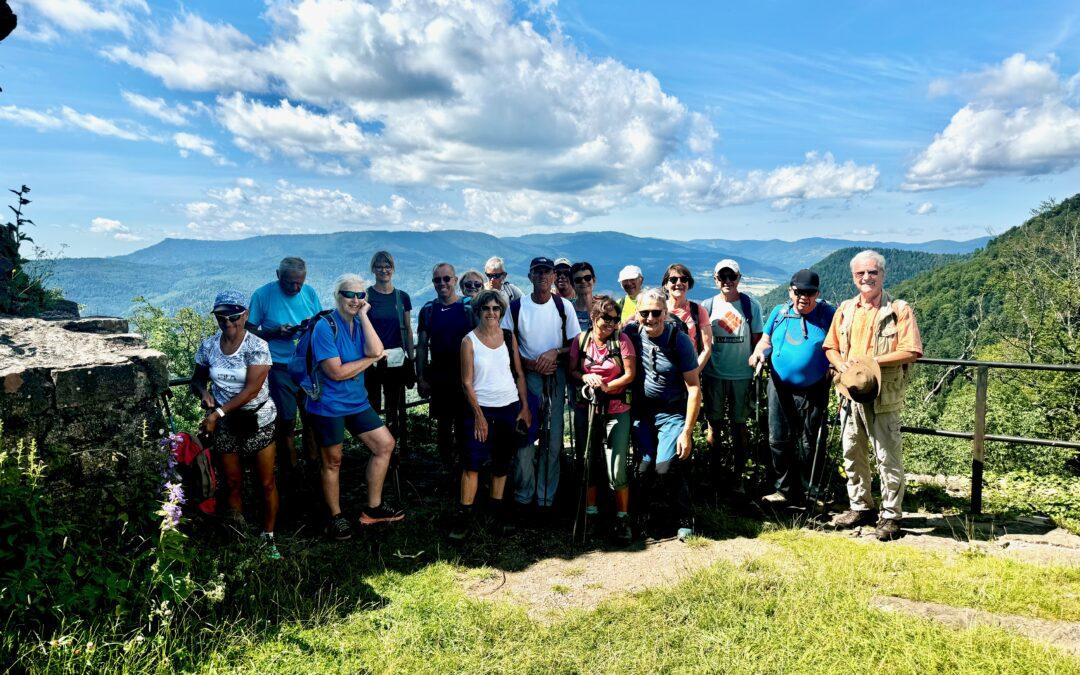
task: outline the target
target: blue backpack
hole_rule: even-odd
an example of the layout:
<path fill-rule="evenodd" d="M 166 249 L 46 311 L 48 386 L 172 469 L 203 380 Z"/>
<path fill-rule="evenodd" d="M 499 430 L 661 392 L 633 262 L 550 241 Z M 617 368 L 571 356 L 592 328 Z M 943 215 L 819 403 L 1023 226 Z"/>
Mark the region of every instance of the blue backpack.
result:
<path fill-rule="evenodd" d="M 332 315 L 333 310 L 324 310 L 309 320 L 299 333 L 299 338 L 293 355 L 288 364 L 288 371 L 291 378 L 296 385 L 302 389 L 309 399 L 316 400 L 320 398 L 322 391 L 321 377 L 320 370 L 314 360 L 313 350 L 311 340 L 315 327 L 319 321 L 323 319 L 327 321 L 335 338 L 338 331 L 338 327 Z"/>

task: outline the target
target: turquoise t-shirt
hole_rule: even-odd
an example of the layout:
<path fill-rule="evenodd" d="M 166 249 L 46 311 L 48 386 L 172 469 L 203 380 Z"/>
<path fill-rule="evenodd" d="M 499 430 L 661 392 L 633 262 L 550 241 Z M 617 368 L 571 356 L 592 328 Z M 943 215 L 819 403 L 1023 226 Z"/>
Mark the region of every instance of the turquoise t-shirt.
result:
<path fill-rule="evenodd" d="M 365 344 L 362 327 L 358 317 L 354 319 L 352 335 L 346 321 L 336 309 L 331 315 L 337 326 L 336 336 L 326 320 L 318 321 L 313 331 L 311 341 L 312 351 L 315 359 L 320 365 L 323 360 L 334 357 L 339 357 L 343 365 L 363 358 Z M 364 380 L 364 374 L 360 373 L 349 380 L 336 381 L 321 373 L 322 393 L 318 400 L 307 399 L 306 408 L 308 412 L 327 417 L 340 417 L 361 412 L 370 407 Z"/>
<path fill-rule="evenodd" d="M 721 379 L 750 379 L 753 375 L 753 369 L 749 366 L 748 361 L 752 350 L 751 335 L 762 333 L 762 312 L 759 301 L 749 295 L 752 316 L 748 319 L 743 314 L 740 301 L 727 302 L 720 293 L 712 299 L 712 309 L 709 318 L 713 336 L 713 346 L 710 360 L 703 369 L 702 376 Z"/>
<path fill-rule="evenodd" d="M 255 290 L 251 297 L 248 322 L 262 330 L 275 329 L 283 325 L 297 325 L 321 311 L 321 304 L 315 290 L 309 285 L 302 286 L 300 292 L 290 297 L 283 292 L 278 282 L 274 281 L 266 284 Z M 287 364 L 295 350 L 295 338 L 289 338 L 268 340 L 273 363 Z"/>
<path fill-rule="evenodd" d="M 795 387 L 804 388 L 821 381 L 828 371 L 829 362 L 822 347 L 836 310 L 831 305 L 819 302 L 812 312 L 802 316 L 788 304 L 776 305 L 765 324 L 765 333 L 770 336 L 771 350 L 770 363 L 780 381 Z"/>

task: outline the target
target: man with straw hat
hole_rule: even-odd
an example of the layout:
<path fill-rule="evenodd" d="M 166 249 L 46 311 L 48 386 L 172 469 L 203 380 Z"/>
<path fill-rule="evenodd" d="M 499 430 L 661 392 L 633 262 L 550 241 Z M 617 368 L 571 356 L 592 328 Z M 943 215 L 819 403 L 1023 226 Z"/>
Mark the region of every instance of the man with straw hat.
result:
<path fill-rule="evenodd" d="M 836 526 L 846 528 L 873 523 L 878 514 L 871 496 L 871 476 L 868 454 L 872 450 L 877 461 L 881 484 L 881 513 L 876 519 L 875 536 L 884 542 L 898 536 L 905 485 L 899 415 L 903 408 L 910 364 L 922 355 L 922 342 L 912 309 L 906 302 L 893 298 L 884 291 L 885 258 L 875 251 L 866 250 L 857 254 L 850 262 L 854 283 L 860 294 L 843 302 L 835 314 L 823 346 L 829 361 L 837 373 L 836 382 L 840 400 L 841 435 L 850 508 L 833 521 Z"/>

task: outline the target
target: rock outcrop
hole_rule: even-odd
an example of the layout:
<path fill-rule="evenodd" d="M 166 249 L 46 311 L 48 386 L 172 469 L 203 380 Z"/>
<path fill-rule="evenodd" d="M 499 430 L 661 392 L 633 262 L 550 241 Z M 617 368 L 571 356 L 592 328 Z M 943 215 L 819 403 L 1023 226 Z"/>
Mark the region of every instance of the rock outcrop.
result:
<path fill-rule="evenodd" d="M 129 484 L 131 477 L 148 473 L 161 462 L 155 441 L 164 431 L 160 399 L 169 386 L 165 355 L 147 347 L 141 336 L 129 332 L 127 320 L 108 317 L 92 317 L 70 320 L 46 321 L 39 319 L 0 319 L 0 418 L 3 422 L 3 446 L 8 447 L 19 439 L 34 439 L 50 479 L 66 483 L 78 492 L 108 489 Z"/>

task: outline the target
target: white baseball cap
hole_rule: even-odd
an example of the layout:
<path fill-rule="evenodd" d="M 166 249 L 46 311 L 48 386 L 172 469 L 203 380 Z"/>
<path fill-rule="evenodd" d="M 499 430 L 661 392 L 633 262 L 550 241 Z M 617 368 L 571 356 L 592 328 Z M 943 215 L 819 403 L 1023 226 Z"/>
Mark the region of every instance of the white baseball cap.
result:
<path fill-rule="evenodd" d="M 621 284 L 622 281 L 636 279 L 640 277 L 643 278 L 643 274 L 641 268 L 636 265 L 627 265 L 619 271 L 618 280 Z"/>
<path fill-rule="evenodd" d="M 724 268 L 730 269 L 737 274 L 741 275 L 739 264 L 734 259 L 723 259 L 716 263 L 714 270 L 714 275 L 718 274 Z"/>

